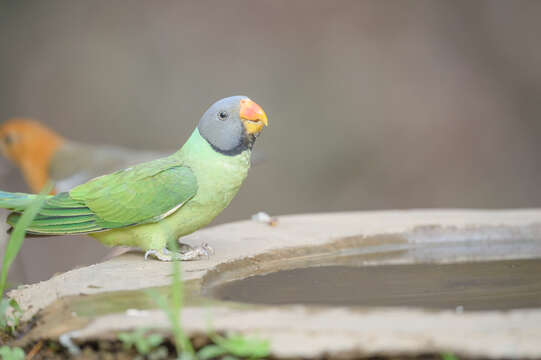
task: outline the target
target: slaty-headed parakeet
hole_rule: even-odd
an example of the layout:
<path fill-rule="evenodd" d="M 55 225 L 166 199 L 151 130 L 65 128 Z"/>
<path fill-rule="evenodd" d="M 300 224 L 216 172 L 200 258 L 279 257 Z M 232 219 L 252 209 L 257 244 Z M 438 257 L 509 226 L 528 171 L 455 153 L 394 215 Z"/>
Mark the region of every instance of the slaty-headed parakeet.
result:
<path fill-rule="evenodd" d="M 108 246 L 126 246 L 137 247 L 161 260 L 190 260 L 204 255 L 206 251 L 204 247 L 178 254 L 170 252 L 166 246 L 168 242 L 193 232 L 206 225 L 226 207 L 237 193 L 249 170 L 251 151 L 257 136 L 268 123 L 266 115 L 260 106 L 245 96 L 233 96 L 214 103 L 203 115 L 197 127 L 182 148 L 170 156 L 141 164 L 93 179 L 66 192 L 48 196 L 44 206 L 28 228 L 28 233 L 42 235 L 88 234 Z M 35 199 L 35 194 L 0 192 L 0 207 L 12 210 L 7 221 L 13 226 L 27 206 Z"/>

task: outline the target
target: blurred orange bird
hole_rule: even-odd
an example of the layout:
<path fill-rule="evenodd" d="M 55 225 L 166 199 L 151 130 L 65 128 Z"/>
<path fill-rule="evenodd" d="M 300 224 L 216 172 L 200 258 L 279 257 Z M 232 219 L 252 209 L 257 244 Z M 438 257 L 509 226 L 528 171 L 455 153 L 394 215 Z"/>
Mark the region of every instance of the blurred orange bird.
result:
<path fill-rule="evenodd" d="M 33 192 L 39 192 L 48 181 L 54 181 L 56 192 L 66 191 L 97 176 L 125 168 L 138 163 L 152 160 L 165 156 L 157 152 L 140 151 L 114 146 L 92 145 L 69 141 L 37 121 L 29 118 L 14 118 L 7 121 L 0 126 L 0 149 L 5 157 L 14 162 L 21 170 L 25 180 Z"/>

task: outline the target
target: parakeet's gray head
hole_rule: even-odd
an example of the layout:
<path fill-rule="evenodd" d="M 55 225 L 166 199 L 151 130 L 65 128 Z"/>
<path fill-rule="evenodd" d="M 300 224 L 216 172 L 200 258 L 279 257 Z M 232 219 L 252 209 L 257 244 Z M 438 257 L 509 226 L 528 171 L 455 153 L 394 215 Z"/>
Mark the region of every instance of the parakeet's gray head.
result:
<path fill-rule="evenodd" d="M 256 138 L 262 130 L 264 126 L 268 125 L 267 117 L 261 107 L 245 96 L 234 96 L 219 100 L 211 106 L 203 115 L 198 125 L 199 134 L 218 152 L 228 155 L 236 155 L 248 149 L 252 148 Z"/>

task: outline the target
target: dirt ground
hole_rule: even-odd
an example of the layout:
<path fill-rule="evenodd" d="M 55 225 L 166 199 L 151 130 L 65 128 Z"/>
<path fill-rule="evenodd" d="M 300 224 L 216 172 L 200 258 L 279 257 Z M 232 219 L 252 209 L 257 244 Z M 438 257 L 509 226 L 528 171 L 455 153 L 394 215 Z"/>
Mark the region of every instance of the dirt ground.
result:
<path fill-rule="evenodd" d="M 34 344 L 26 348 L 27 360 L 55 360 L 73 359 L 96 360 L 129 360 L 134 359 L 140 356 L 139 359 L 147 359 L 162 360 L 177 359 L 177 355 L 173 343 L 167 339 L 161 346 L 167 350 L 167 355 L 163 357 L 163 351 L 146 357 L 141 356 L 133 349 L 126 351 L 120 341 L 104 341 L 88 342 L 80 345 L 82 353 L 76 357 L 69 354 L 66 349 L 56 342 L 48 342 L 41 345 L 41 349 L 30 359 L 28 358 L 28 354 L 38 344 Z M 423 354 L 416 356 L 403 356 L 399 355 L 393 356 L 363 357 L 352 357 L 349 359 L 368 360 L 445 360 L 445 356 L 438 354 Z M 211 342 L 208 338 L 202 336 L 191 340 L 197 350 Z M 347 356 L 342 358 L 326 357 L 320 359 L 347 359 Z M 219 359 L 225 359 L 225 357 L 220 357 Z M 463 360 L 469 358 L 459 358 Z M 276 359 L 272 357 L 268 359 Z"/>
<path fill-rule="evenodd" d="M 129 360 L 133 359 L 164 360 L 177 359 L 177 355 L 175 347 L 172 341 L 166 338 L 162 344 L 153 352 L 149 355 L 145 356 L 138 354 L 135 348 L 125 349 L 121 341 L 102 340 L 92 341 L 77 344 L 82 353 L 76 356 L 70 354 L 67 349 L 57 341 L 44 340 L 28 344 L 24 349 L 26 355 L 25 360 L 64 360 L 68 359 L 91 360 Z M 453 357 L 455 356 L 446 357 L 442 354 L 421 354 L 416 356 L 406 355 L 398 355 L 390 356 L 386 355 L 369 357 L 349 356 L 346 354 L 341 357 L 332 357 L 324 356 L 320 359 L 383 360 L 431 360 L 462 359 L 466 360 L 471 358 Z M 190 340 L 196 352 L 213 341 L 206 336 L 201 334 L 193 337 Z M 0 344 L 9 344 L 16 339 L 0 331 Z M 272 356 L 267 359 L 277 359 Z M 218 359 L 225 359 L 225 357 L 215 358 Z"/>

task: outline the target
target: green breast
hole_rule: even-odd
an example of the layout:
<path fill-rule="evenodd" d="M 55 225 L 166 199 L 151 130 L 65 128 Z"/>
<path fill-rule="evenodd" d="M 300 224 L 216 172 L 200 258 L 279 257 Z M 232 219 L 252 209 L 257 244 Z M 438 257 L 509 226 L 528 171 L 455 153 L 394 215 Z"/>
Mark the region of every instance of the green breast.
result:
<path fill-rule="evenodd" d="M 175 228 L 176 237 L 190 233 L 207 224 L 225 208 L 227 207 L 238 191 L 247 175 L 250 165 L 250 150 L 235 156 L 229 156 L 217 153 L 200 135 L 196 129 L 192 136 L 181 150 L 177 153 L 183 164 L 187 165 L 194 173 L 197 179 L 198 189 L 196 196 L 167 219 Z"/>

